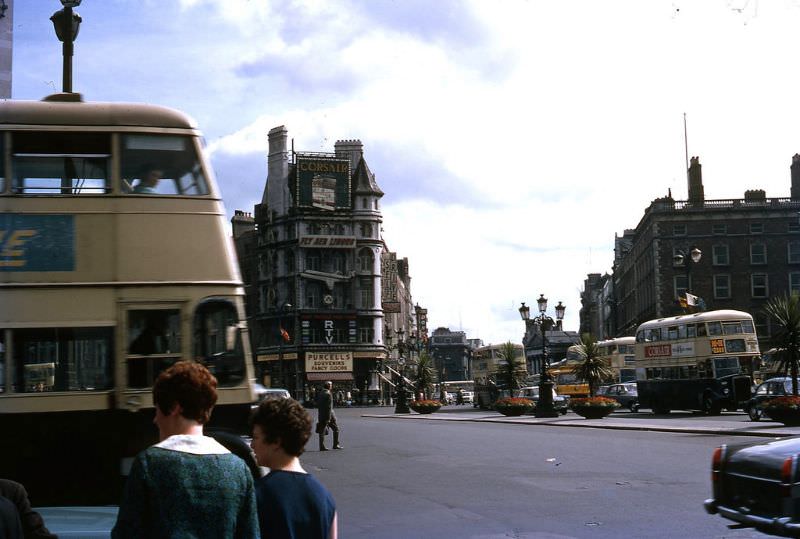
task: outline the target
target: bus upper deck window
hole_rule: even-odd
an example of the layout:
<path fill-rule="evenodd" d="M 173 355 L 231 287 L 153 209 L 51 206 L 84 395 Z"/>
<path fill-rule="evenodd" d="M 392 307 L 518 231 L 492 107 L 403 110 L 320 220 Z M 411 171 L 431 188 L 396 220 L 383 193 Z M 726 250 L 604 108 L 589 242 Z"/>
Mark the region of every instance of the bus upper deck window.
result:
<path fill-rule="evenodd" d="M 48 195 L 56 194 L 67 195 L 103 194 L 110 192 L 109 178 L 110 136 L 105 133 L 32 132 L 13 132 L 11 141 L 13 188 L 14 193 Z"/>
<path fill-rule="evenodd" d="M 136 135 L 123 135 L 121 162 L 122 191 L 126 193 L 140 194 L 201 196 L 209 194 L 208 185 L 192 137 L 176 135 Z"/>
<path fill-rule="evenodd" d="M 703 337 L 707 335 L 705 323 L 698 323 L 696 327 L 696 336 L 699 337 Z"/>
<path fill-rule="evenodd" d="M 755 330 L 753 322 L 750 320 L 744 320 L 743 322 L 742 320 L 742 325 L 743 333 L 751 334 L 755 334 Z"/>
<path fill-rule="evenodd" d="M 720 322 L 708 322 L 708 336 L 715 336 L 722 335 L 722 327 Z"/>
<path fill-rule="evenodd" d="M 730 335 L 739 334 L 743 333 L 742 323 L 739 321 L 734 322 L 723 322 L 723 331 L 725 335 Z"/>

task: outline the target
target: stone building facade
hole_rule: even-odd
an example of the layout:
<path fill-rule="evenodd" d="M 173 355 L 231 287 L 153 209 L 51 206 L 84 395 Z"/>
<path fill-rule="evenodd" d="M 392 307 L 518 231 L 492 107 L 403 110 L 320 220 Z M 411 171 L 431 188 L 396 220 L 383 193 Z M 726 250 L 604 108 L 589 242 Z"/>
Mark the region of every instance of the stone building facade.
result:
<path fill-rule="evenodd" d="M 433 331 L 429 341 L 429 350 L 440 380 L 450 381 L 473 380 L 470 370 L 470 359 L 472 355 L 472 349 L 464 331 L 452 331 L 448 328 L 440 327 Z"/>
<path fill-rule="evenodd" d="M 676 201 L 671 195 L 652 201 L 634 230 L 628 230 L 615 240 L 615 257 L 613 275 L 613 294 L 616 336 L 633 335 L 638 325 L 647 320 L 684 313 L 677 301 L 687 290 L 703 299 L 707 310 L 734 309 L 748 312 L 754 316 L 762 350 L 766 350 L 771 332 L 770 321 L 762 312 L 770 297 L 800 292 L 800 155 L 794 155 L 791 166 L 791 196 L 787 198 L 768 198 L 763 190 L 747 190 L 743 199 L 705 200 L 699 158 L 692 158 L 689 173 L 688 200 Z M 686 254 L 696 247 L 702 252 L 700 261 L 680 264 L 674 260 L 675 254 Z"/>
<path fill-rule="evenodd" d="M 350 392 L 354 400 L 364 402 L 377 399 L 378 367 L 384 356 L 381 272 L 384 247 L 381 235 L 382 218 L 379 204 L 383 194 L 364 158 L 362 142 L 355 140 L 336 141 L 333 153 L 290 151 L 287 146 L 288 130 L 281 125 L 269 131 L 268 175 L 261 203 L 257 204 L 252 219 L 245 212 L 237 212 L 233 219 L 233 234 L 248 294 L 248 315 L 258 376 L 265 385 L 286 387 L 297 398 L 311 398 L 314 388 L 324 380 L 333 380 L 335 391 Z"/>

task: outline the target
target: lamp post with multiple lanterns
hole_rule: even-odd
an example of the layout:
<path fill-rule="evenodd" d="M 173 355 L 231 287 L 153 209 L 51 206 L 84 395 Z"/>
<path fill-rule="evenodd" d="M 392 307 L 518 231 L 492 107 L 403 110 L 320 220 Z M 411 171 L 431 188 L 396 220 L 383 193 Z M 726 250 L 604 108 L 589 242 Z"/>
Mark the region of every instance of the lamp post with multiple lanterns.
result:
<path fill-rule="evenodd" d="M 677 249 L 673 258 L 674 266 L 682 266 L 685 268 L 686 282 L 686 291 L 693 294 L 690 284 L 691 270 L 693 265 L 699 262 L 702 257 L 702 252 L 697 246 L 692 246 L 691 248 Z"/>
<path fill-rule="evenodd" d="M 565 307 L 560 301 L 555 308 L 556 320 L 546 315 L 547 305 L 547 300 L 542 293 L 537 301 L 540 315 L 530 319 L 530 308 L 523 302 L 519 310 L 521 317 L 526 325 L 526 330 L 532 326 L 537 326 L 542 336 L 542 346 L 541 367 L 539 387 L 539 399 L 534 413 L 536 417 L 548 418 L 559 416 L 553 405 L 553 382 L 549 373 L 549 365 L 546 332 L 556 326 L 560 327 L 565 311 Z"/>

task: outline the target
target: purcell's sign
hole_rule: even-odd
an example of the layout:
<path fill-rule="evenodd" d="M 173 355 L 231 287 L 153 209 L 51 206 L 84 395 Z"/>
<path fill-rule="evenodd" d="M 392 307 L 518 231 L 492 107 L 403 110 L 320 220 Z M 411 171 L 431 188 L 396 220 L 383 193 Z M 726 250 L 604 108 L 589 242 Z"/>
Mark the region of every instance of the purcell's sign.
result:
<path fill-rule="evenodd" d="M 347 372 L 353 370 L 353 356 L 352 352 L 307 352 L 305 355 L 305 369 L 307 373 L 316 372 Z"/>

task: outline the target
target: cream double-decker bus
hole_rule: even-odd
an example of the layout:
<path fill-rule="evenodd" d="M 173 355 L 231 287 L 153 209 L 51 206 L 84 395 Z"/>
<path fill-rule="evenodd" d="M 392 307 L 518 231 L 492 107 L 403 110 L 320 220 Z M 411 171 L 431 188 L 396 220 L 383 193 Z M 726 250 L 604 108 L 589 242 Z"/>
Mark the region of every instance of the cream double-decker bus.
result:
<path fill-rule="evenodd" d="M 654 413 L 667 413 L 675 409 L 699 410 L 711 415 L 719 414 L 722 409 L 734 410 L 741 407 L 750 398 L 752 376 L 759 361 L 759 347 L 752 316 L 745 312 L 730 310 L 718 310 L 652 320 L 639 325 L 636 334 L 636 364 L 638 396 L 642 408 L 651 408 Z"/>
<path fill-rule="evenodd" d="M 117 502 L 132 456 L 156 440 L 151 387 L 156 375 L 178 360 L 191 359 L 205 364 L 219 380 L 219 400 L 208 426 L 244 432 L 253 395 L 251 358 L 243 307 L 243 287 L 227 231 L 225 212 L 196 127 L 186 115 L 170 109 L 148 105 L 81 102 L 79 94 L 57 94 L 40 101 L 1 101 L 0 106 L 0 434 L 3 440 L 0 476 L 24 482 L 37 504 L 100 504 Z"/>
<path fill-rule="evenodd" d="M 635 363 L 635 337 L 619 337 L 600 341 L 595 344 L 599 350 L 600 356 L 608 365 L 614 373 L 614 379 L 610 381 L 616 383 L 632 382 L 636 380 Z"/>

